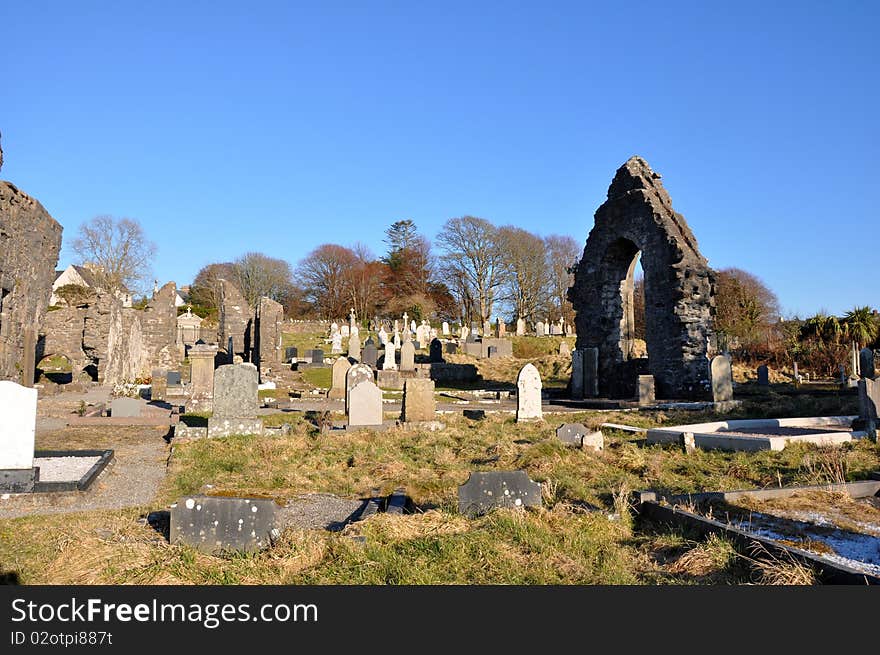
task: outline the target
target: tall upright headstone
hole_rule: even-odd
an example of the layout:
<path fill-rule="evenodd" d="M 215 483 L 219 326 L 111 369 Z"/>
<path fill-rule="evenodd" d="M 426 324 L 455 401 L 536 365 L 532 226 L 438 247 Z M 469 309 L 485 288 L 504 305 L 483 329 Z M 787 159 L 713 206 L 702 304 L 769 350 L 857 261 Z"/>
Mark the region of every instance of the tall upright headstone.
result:
<path fill-rule="evenodd" d="M 388 334 L 385 330 L 384 326 L 382 326 L 379 331 L 378 334 L 380 345 L 384 347 L 388 340 Z"/>
<path fill-rule="evenodd" d="M 516 336 L 524 336 L 526 331 L 525 319 L 518 317 L 516 325 Z"/>
<path fill-rule="evenodd" d="M 362 352 L 361 362 L 375 369 L 378 359 L 378 350 L 371 337 L 367 339 Z"/>
<path fill-rule="evenodd" d="M 435 386 L 433 381 L 427 378 L 411 378 L 404 381 L 404 392 L 401 419 L 405 422 L 429 422 L 434 420 L 436 408 L 434 393 Z"/>
<path fill-rule="evenodd" d="M 208 421 L 208 437 L 216 437 L 232 435 L 262 434 L 262 422 L 256 414 L 259 406 L 258 395 L 258 368 L 252 363 L 241 363 L 240 364 L 224 365 L 217 368 L 214 378 L 213 412 Z"/>
<path fill-rule="evenodd" d="M 348 413 L 347 427 L 358 427 L 381 426 L 383 421 L 382 394 L 378 386 L 371 380 L 364 380 L 353 386 L 349 392 Z"/>
<path fill-rule="evenodd" d="M 352 334 L 349 339 L 348 348 L 348 356 L 353 359 L 359 361 L 361 358 L 361 346 L 360 339 L 358 334 Z"/>
<path fill-rule="evenodd" d="M 449 336 L 450 334 L 450 329 L 449 324 L 447 321 L 443 321 L 441 327 L 442 335 L 445 336 Z"/>
<path fill-rule="evenodd" d="M 438 338 L 434 338 L 430 343 L 429 348 L 429 361 L 432 363 L 444 363 L 443 354 L 443 344 Z"/>
<path fill-rule="evenodd" d="M 406 341 L 402 346 L 400 352 L 400 371 L 411 371 L 415 370 L 415 364 L 414 360 L 415 356 L 415 348 L 412 341 Z"/>
<path fill-rule="evenodd" d="M 382 370 L 397 370 L 398 368 L 396 361 L 396 348 L 394 343 L 390 341 L 386 344 Z"/>
<path fill-rule="evenodd" d="M 711 383 L 714 402 L 725 402 L 733 399 L 733 379 L 730 361 L 725 355 L 717 355 L 712 358 L 710 366 L 711 378 Z"/>
<path fill-rule="evenodd" d="M 331 354 L 342 354 L 342 337 L 341 333 L 337 332 L 331 338 Z"/>
<path fill-rule="evenodd" d="M 541 337 L 545 336 L 545 326 L 543 322 L 539 320 L 536 326 L 536 336 Z"/>
<path fill-rule="evenodd" d="M 517 422 L 542 420 L 541 395 L 542 383 L 540 375 L 536 367 L 529 362 L 520 371 L 517 378 L 517 411 L 516 418 Z"/>
<path fill-rule="evenodd" d="M 567 341 L 560 341 L 559 350 L 559 355 L 563 357 L 567 357 L 571 355 L 571 349 Z"/>
<path fill-rule="evenodd" d="M 23 386 L 8 380 L 2 380 L 0 384 L 0 446 L 0 490 L 7 492 L 28 492 L 33 490 L 35 475 L 33 463 L 34 457 L 35 431 L 38 389 Z"/>
<path fill-rule="evenodd" d="M 361 382 L 366 381 L 374 382 L 374 377 L 373 370 L 364 363 L 351 366 L 347 372 L 345 382 L 345 411 L 348 412 L 350 393 L 352 388 Z"/>
<path fill-rule="evenodd" d="M 333 364 L 331 372 L 331 387 L 328 393 L 328 399 L 335 400 L 344 399 L 346 391 L 346 378 L 348 371 L 351 367 L 351 363 L 347 357 L 339 357 Z"/>
<path fill-rule="evenodd" d="M 584 398 L 583 349 L 577 349 L 572 352 L 571 378 L 570 389 L 572 398 L 578 400 Z"/>
<path fill-rule="evenodd" d="M 862 379 L 866 378 L 875 379 L 875 362 L 873 349 L 869 347 L 864 347 L 859 353 L 859 375 Z"/>
<path fill-rule="evenodd" d="M 214 386 L 215 361 L 219 348 L 215 345 L 210 345 L 197 342 L 190 350 L 188 355 L 191 367 L 190 380 L 190 396 L 186 405 L 187 411 L 206 411 L 211 410 Z"/>

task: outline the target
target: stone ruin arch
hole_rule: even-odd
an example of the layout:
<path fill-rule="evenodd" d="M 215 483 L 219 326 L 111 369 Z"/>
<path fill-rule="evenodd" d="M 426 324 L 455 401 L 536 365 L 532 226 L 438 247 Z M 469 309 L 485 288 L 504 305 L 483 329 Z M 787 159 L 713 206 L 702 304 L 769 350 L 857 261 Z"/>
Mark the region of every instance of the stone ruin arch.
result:
<path fill-rule="evenodd" d="M 676 213 L 659 177 L 642 157 L 634 156 L 618 169 L 609 188 L 607 199 L 598 209 L 568 295 L 576 313 L 577 349 L 598 348 L 598 386 L 601 397 L 630 398 L 636 394 L 637 374 L 653 374 L 658 396 L 662 398 L 697 398 L 705 394 L 709 384 L 707 352 L 715 313 L 715 275 L 698 249 L 695 237 L 681 214 Z M 634 325 L 633 276 L 640 253 L 646 294 L 645 321 L 648 361 L 630 356 Z"/>

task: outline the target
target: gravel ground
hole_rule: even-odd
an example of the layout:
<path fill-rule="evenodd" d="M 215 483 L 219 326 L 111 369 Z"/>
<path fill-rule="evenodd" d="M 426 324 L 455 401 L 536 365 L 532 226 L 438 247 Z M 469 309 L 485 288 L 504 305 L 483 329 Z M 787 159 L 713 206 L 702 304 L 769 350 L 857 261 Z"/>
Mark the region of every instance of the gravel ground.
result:
<path fill-rule="evenodd" d="M 85 457 L 71 456 L 67 457 L 42 457 L 34 459 L 34 466 L 39 467 L 39 479 L 43 482 L 72 482 L 79 481 L 100 458 L 99 456 Z"/>
<path fill-rule="evenodd" d="M 317 529 L 340 530 L 363 505 L 363 501 L 342 498 L 329 494 L 304 494 L 289 501 L 286 507 L 280 510 L 279 517 L 281 525 L 286 528 L 305 529 Z"/>

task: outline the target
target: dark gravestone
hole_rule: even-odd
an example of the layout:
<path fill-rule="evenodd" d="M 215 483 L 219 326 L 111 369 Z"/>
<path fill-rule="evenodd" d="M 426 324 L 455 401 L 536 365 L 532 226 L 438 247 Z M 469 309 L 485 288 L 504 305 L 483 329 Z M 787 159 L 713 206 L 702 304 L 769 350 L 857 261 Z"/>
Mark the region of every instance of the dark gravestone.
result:
<path fill-rule="evenodd" d="M 564 443 L 581 447 L 584 437 L 590 432 L 583 424 L 577 423 L 566 423 L 557 428 L 556 433 L 557 438 Z"/>
<path fill-rule="evenodd" d="M 432 363 L 444 363 L 443 354 L 443 344 L 439 339 L 435 338 L 430 342 L 429 349 L 429 361 Z"/>
<path fill-rule="evenodd" d="M 200 496 L 188 496 L 172 505 L 170 515 L 170 543 L 184 543 L 210 555 L 228 551 L 255 552 L 269 546 L 276 533 L 276 504 L 274 500 L 262 498 L 243 498 Z"/>
<path fill-rule="evenodd" d="M 323 350 L 319 349 L 313 349 L 311 352 L 311 364 L 324 364 L 324 354 Z"/>
<path fill-rule="evenodd" d="M 228 339 L 227 348 L 227 353 L 228 363 L 233 363 L 234 359 L 234 343 L 233 338 L 231 335 Z"/>
<path fill-rule="evenodd" d="M 378 349 L 372 339 L 368 339 L 361 353 L 361 362 L 369 366 L 374 369 L 376 368 L 378 359 Z"/>
<path fill-rule="evenodd" d="M 488 357 L 489 359 L 493 359 L 498 357 L 498 348 L 494 346 L 490 346 L 488 349 Z"/>
<path fill-rule="evenodd" d="M 172 386 L 177 386 L 181 385 L 181 373 L 178 371 L 169 371 L 166 375 L 166 379 L 167 385 Z"/>
<path fill-rule="evenodd" d="M 541 485 L 530 480 L 526 472 L 522 470 L 511 471 L 473 472 L 465 484 L 461 485 L 458 489 L 459 512 L 471 517 L 480 515 L 497 508 L 512 508 L 530 506 L 540 507 L 542 503 L 542 492 Z"/>
<path fill-rule="evenodd" d="M 296 347 L 287 347 L 285 350 L 285 362 L 291 362 L 298 357 L 298 351 Z"/>
<path fill-rule="evenodd" d="M 767 365 L 763 364 L 757 368 L 757 384 L 761 386 L 769 386 L 769 370 Z"/>
<path fill-rule="evenodd" d="M 5 493 L 29 493 L 33 491 L 36 482 L 38 478 L 38 468 L 32 467 L 21 469 L 0 469 L 0 492 Z"/>
<path fill-rule="evenodd" d="M 875 376 L 875 371 L 874 350 L 868 347 L 865 347 L 859 351 L 859 377 L 873 379 Z"/>
<path fill-rule="evenodd" d="M 445 352 L 448 354 L 458 354 L 458 346 L 455 342 L 450 342 L 445 345 Z"/>
<path fill-rule="evenodd" d="M 476 330 L 471 330 L 473 331 L 470 331 L 466 339 L 466 343 L 477 343 L 477 335 Z"/>

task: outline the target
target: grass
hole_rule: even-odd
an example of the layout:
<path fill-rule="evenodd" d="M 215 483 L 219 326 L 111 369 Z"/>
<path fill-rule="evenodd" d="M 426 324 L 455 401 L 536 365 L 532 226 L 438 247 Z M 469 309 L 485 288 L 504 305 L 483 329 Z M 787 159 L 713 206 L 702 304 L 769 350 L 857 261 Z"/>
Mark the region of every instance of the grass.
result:
<path fill-rule="evenodd" d="M 302 377 L 304 381 L 314 387 L 328 389 L 332 386 L 332 367 L 322 367 L 320 368 L 308 368 L 301 371 Z"/>

